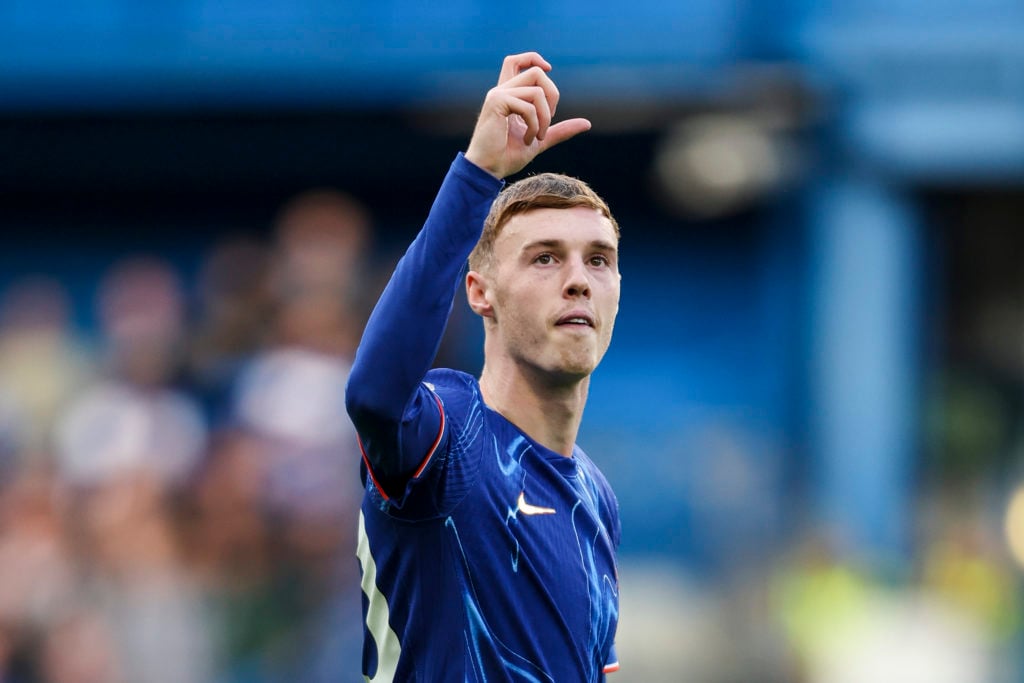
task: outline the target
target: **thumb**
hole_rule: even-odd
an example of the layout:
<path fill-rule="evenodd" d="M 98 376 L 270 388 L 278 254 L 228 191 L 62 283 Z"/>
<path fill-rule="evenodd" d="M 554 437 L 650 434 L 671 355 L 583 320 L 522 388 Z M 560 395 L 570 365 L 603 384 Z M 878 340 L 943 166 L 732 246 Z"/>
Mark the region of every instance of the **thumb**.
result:
<path fill-rule="evenodd" d="M 540 143 L 540 151 L 546 150 L 579 134 L 590 130 L 592 125 L 589 120 L 582 118 L 574 118 L 560 122 L 549 127 L 544 138 Z"/>

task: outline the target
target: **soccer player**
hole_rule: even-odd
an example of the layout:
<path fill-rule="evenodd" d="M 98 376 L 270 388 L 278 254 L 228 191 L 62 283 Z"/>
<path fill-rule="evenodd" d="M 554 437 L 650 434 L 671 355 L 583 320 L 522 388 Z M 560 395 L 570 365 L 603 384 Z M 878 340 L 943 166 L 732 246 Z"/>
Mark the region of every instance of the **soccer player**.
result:
<path fill-rule="evenodd" d="M 526 53 L 505 58 L 497 86 L 488 92 L 469 146 L 454 161 L 423 228 L 398 265 L 367 325 L 349 379 L 346 403 L 361 440 L 365 491 L 360 520 L 358 555 L 361 564 L 365 625 L 362 671 L 367 680 L 436 683 L 474 681 L 599 682 L 618 667 L 613 644 L 619 612 L 615 554 L 620 535 L 617 503 L 605 478 L 575 442 L 592 373 L 608 347 L 619 303 L 618 228 L 605 202 L 580 180 L 553 174 L 531 176 L 502 190 L 502 178 L 522 170 L 538 153 L 591 128 L 584 118 L 552 123 L 560 95 L 540 54 Z M 431 368 L 467 258 L 466 290 L 470 307 L 483 318 L 485 363 L 479 380 L 462 372 Z"/>

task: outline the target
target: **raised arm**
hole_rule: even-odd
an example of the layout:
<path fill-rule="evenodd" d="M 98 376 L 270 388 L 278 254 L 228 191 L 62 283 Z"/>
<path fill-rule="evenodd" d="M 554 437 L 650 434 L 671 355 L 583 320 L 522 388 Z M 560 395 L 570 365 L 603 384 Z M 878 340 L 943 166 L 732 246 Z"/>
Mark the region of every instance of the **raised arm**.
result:
<path fill-rule="evenodd" d="M 463 265 L 480 236 L 484 219 L 501 186 L 500 179 L 520 170 L 544 150 L 590 128 L 589 122 L 580 118 L 551 125 L 559 94 L 548 73 L 552 67 L 536 52 L 506 57 L 497 86 L 488 92 L 467 152 L 452 163 L 424 226 L 399 263 L 368 322 L 355 358 L 346 393 L 346 406 L 359 434 L 370 472 L 378 480 L 397 486 L 416 473 L 433 449 L 444 445 L 443 408 L 436 396 L 421 381 L 432 365 L 448 319 Z"/>

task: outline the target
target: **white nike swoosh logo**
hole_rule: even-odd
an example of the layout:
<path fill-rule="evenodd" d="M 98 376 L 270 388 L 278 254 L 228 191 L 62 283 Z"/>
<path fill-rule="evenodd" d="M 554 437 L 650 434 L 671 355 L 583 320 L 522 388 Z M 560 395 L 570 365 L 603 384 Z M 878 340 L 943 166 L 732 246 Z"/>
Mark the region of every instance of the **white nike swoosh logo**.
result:
<path fill-rule="evenodd" d="M 519 512 L 525 515 L 534 515 L 555 514 L 556 510 L 552 508 L 535 506 L 525 501 L 524 492 L 521 492 L 518 498 L 517 505 Z"/>

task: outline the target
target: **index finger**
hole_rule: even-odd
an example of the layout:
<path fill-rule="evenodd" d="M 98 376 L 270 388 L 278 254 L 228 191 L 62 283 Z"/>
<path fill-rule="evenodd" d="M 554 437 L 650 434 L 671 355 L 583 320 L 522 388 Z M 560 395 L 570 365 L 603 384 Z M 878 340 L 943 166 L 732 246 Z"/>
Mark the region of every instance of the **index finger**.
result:
<path fill-rule="evenodd" d="M 514 77 L 521 72 L 536 65 L 546 72 L 551 70 L 551 66 L 538 52 L 526 52 L 514 55 L 506 56 L 503 62 L 499 76 L 498 83 L 501 84 Z"/>

